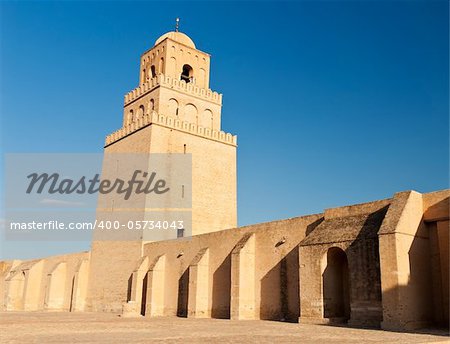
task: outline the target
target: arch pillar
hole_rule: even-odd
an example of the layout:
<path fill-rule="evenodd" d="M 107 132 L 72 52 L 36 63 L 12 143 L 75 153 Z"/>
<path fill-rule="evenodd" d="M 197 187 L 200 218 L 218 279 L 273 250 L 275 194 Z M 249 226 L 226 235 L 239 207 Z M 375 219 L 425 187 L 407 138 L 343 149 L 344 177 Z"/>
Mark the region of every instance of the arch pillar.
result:
<path fill-rule="evenodd" d="M 196 257 L 194 259 L 189 268 L 189 276 L 188 317 L 203 318 L 211 317 L 210 294 L 209 271 L 209 252 L 208 247 L 200 250 Z"/>
<path fill-rule="evenodd" d="M 165 255 L 161 255 L 156 258 L 149 268 L 147 275 L 147 284 L 145 310 L 145 315 L 151 317 L 162 316 L 164 315 L 165 297 L 165 278 L 166 266 L 165 268 L 166 259 Z"/>
<path fill-rule="evenodd" d="M 256 270 L 255 243 L 255 233 L 250 233 L 242 238 L 235 247 L 232 252 L 231 257 L 231 319 L 236 320 L 251 320 L 256 319 L 256 296 L 255 290 L 256 278 L 255 274 Z"/>
<path fill-rule="evenodd" d="M 45 302 L 45 309 L 53 311 L 59 310 L 63 310 L 64 306 L 64 300 L 66 285 L 67 270 L 67 266 L 66 262 L 62 262 L 57 264 L 51 272 L 47 276 L 47 292 Z"/>

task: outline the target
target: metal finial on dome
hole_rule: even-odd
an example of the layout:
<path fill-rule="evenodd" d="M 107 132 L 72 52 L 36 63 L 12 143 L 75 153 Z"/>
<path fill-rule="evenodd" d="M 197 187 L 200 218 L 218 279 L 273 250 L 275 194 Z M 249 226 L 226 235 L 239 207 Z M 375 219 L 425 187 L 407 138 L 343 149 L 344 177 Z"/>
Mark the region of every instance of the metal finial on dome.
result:
<path fill-rule="evenodd" d="M 178 18 L 176 18 L 176 22 L 175 31 L 178 32 L 179 30 L 179 23 L 180 19 Z"/>

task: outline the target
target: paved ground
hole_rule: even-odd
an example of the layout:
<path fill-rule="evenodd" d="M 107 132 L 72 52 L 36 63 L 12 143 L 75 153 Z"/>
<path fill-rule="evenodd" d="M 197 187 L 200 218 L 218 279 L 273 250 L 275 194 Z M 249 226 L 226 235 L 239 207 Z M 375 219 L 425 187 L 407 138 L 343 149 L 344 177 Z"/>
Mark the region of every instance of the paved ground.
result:
<path fill-rule="evenodd" d="M 114 314 L 82 313 L 52 313 L 34 312 L 28 313 L 14 312 L 12 313 L 0 313 L 0 343 L 127 343 L 131 344 L 148 343 L 275 343 L 362 343 L 366 344 L 375 343 L 449 343 L 449 338 L 442 332 L 433 332 L 434 334 L 417 334 L 397 333 L 378 330 L 367 330 L 315 325 L 296 324 L 266 321 L 238 321 L 211 319 L 157 318 L 122 318 Z"/>

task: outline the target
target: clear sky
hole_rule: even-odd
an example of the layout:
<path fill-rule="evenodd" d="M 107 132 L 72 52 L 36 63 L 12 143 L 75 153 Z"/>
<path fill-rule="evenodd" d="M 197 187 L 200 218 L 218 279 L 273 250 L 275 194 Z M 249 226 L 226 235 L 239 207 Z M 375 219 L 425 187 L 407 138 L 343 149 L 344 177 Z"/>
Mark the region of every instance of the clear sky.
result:
<path fill-rule="evenodd" d="M 151 47 L 159 35 L 174 29 L 174 18 L 181 17 L 180 29 L 191 37 L 199 49 L 211 54 L 211 88 L 223 94 L 222 129 L 238 135 L 238 225 L 242 225 L 320 212 L 327 208 L 391 197 L 395 192 L 412 189 L 425 192 L 448 188 L 449 140 L 449 10 L 447 1 L 381 1 L 201 2 L 78 2 L 1 2 L 1 152 L 101 152 L 105 135 L 121 127 L 123 95 L 138 85 L 140 54 Z M 0 258 L 29 258 L 89 249 L 89 242 L 7 242 L 1 240 Z"/>

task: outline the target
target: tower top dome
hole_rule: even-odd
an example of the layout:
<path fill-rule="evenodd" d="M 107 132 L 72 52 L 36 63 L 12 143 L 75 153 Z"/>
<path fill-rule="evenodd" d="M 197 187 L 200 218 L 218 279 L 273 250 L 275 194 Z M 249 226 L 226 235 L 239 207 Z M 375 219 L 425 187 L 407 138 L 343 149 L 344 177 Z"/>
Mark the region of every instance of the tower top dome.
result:
<path fill-rule="evenodd" d="M 195 49 L 196 48 L 194 43 L 190 37 L 185 34 L 181 32 L 176 31 L 172 31 L 167 33 L 166 33 L 158 38 L 155 43 L 155 45 L 159 44 L 161 42 L 165 39 L 168 38 L 179 43 L 183 44 L 187 46 Z"/>

